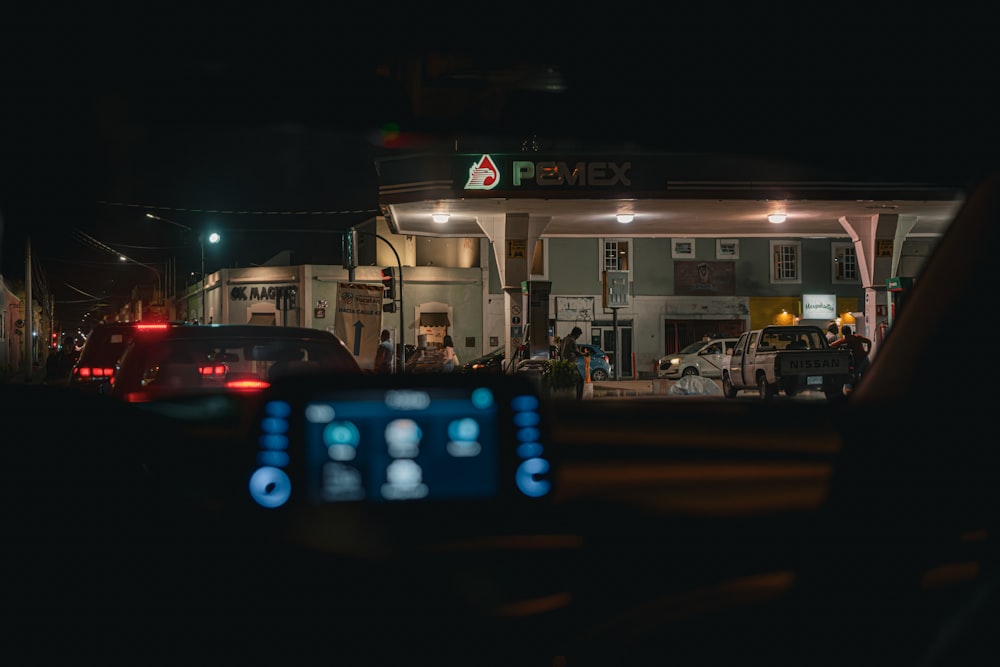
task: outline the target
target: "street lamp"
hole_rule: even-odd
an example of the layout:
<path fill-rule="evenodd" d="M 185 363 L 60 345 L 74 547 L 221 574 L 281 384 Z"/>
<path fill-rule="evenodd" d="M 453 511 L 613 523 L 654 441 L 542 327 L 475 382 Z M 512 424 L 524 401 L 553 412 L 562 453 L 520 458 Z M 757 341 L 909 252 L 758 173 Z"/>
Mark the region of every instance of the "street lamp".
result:
<path fill-rule="evenodd" d="M 148 268 L 156 273 L 157 281 L 157 291 L 155 297 L 155 302 L 162 304 L 163 287 L 162 284 L 162 276 L 160 270 L 153 266 L 134 259 L 123 254 L 119 254 L 119 260 L 123 262 L 129 262 Z"/>
<path fill-rule="evenodd" d="M 205 250 L 204 246 L 205 234 L 199 234 L 198 239 L 201 252 L 202 312 L 201 323 L 205 323 L 207 318 L 206 311 L 206 287 L 205 264 Z M 187 231 L 194 231 L 193 227 L 146 212 L 146 217 L 171 224 L 181 228 Z M 221 235 L 216 232 L 210 232 L 207 236 L 209 243 L 215 244 L 221 242 Z"/>

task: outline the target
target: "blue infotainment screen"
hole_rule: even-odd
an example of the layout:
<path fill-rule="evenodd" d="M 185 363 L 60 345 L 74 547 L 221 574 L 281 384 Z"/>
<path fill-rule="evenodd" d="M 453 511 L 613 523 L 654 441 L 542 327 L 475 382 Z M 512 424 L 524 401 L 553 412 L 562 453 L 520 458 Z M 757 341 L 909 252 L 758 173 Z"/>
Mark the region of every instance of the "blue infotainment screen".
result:
<path fill-rule="evenodd" d="M 521 384 L 495 380 L 463 381 L 425 378 L 370 380 L 334 388 L 317 381 L 284 394 L 279 392 L 265 402 L 260 420 L 255 468 L 250 479 L 250 495 L 261 506 L 275 508 L 293 502 L 320 505 L 342 503 L 408 503 L 424 501 L 489 500 L 514 497 L 541 498 L 551 493 L 550 469 L 545 450 L 538 396 Z"/>

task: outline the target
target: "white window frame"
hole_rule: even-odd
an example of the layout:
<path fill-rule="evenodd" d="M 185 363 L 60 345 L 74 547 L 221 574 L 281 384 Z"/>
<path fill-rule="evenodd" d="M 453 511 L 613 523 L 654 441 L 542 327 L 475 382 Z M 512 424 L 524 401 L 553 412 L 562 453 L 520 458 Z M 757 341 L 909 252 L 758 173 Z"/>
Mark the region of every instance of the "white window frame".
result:
<path fill-rule="evenodd" d="M 838 284 L 861 284 L 861 271 L 857 256 L 856 248 L 853 242 L 831 242 L 831 283 Z M 854 266 L 855 278 L 838 278 L 838 267 L 839 259 L 846 251 L 850 251 L 854 258 L 853 262 Z"/>
<path fill-rule="evenodd" d="M 696 240 L 693 238 L 673 238 L 671 241 L 671 257 L 674 259 L 695 259 L 696 255 Z"/>
<path fill-rule="evenodd" d="M 612 270 L 613 271 L 628 271 L 631 280 L 632 275 L 633 255 L 633 250 L 632 239 L 628 238 L 606 237 L 608 238 L 601 238 L 599 249 L 599 265 L 600 275 L 604 275 L 604 271 Z M 612 242 L 619 244 L 623 244 L 627 245 L 628 265 L 627 269 L 617 268 L 609 268 L 606 263 L 606 259 L 607 243 Z"/>
<path fill-rule="evenodd" d="M 770 274 L 771 284 L 801 284 L 802 278 L 801 242 L 789 240 L 771 240 L 769 246 L 770 253 L 769 254 Z M 794 252 L 795 272 L 794 277 L 782 277 L 777 274 L 777 262 L 775 256 L 779 248 L 789 248 Z"/>
<path fill-rule="evenodd" d="M 733 238 L 716 239 L 716 259 L 723 260 L 738 260 L 740 257 L 740 240 Z"/>
<path fill-rule="evenodd" d="M 529 274 L 531 280 L 540 279 L 547 280 L 549 272 L 549 245 L 546 239 L 540 238 L 539 237 L 538 242 L 541 248 L 541 257 L 543 273 L 541 274 L 530 273 L 534 265 L 533 256 L 529 261 Z"/>

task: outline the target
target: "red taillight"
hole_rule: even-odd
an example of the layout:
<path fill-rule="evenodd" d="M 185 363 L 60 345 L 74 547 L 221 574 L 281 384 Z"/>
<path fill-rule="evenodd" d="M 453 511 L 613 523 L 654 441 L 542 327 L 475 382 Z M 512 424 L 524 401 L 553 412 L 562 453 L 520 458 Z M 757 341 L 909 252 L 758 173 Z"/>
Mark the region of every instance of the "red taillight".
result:
<path fill-rule="evenodd" d="M 200 366 L 198 369 L 199 374 L 204 377 L 215 376 L 224 376 L 227 372 L 227 366 L 221 364 L 217 365 L 212 365 Z"/>
<path fill-rule="evenodd" d="M 87 379 L 92 378 L 109 378 L 113 377 L 115 370 L 113 367 L 108 368 L 98 367 L 81 367 L 74 369 L 74 374 L 81 378 Z"/>
<path fill-rule="evenodd" d="M 153 331 L 159 331 L 168 329 L 169 325 L 166 323 L 137 323 L 135 326 L 136 331 L 140 332 Z"/>
<path fill-rule="evenodd" d="M 270 386 L 269 382 L 262 380 L 245 379 L 243 380 L 234 380 L 226 383 L 226 388 L 236 391 L 245 391 L 249 392 L 258 391 L 268 388 Z"/>

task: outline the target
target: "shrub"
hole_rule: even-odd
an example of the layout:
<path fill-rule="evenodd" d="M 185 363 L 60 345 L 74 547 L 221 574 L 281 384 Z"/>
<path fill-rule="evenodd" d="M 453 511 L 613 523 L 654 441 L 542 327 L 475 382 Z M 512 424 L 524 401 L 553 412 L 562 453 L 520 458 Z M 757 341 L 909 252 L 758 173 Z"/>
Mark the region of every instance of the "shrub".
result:
<path fill-rule="evenodd" d="M 563 389 L 574 388 L 580 383 L 582 379 L 576 362 L 562 359 L 551 359 L 547 361 L 542 373 L 542 382 L 551 389 Z"/>

